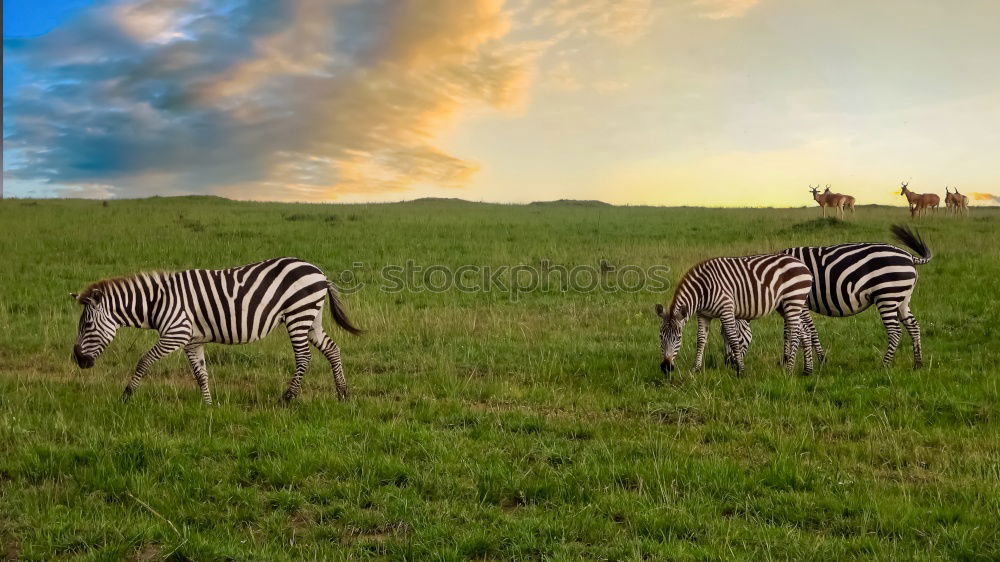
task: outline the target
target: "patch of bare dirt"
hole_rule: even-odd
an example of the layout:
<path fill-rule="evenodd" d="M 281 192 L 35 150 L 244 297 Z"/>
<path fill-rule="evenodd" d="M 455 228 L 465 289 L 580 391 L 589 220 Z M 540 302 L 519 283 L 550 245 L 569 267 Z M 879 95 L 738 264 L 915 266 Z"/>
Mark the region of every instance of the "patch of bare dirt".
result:
<path fill-rule="evenodd" d="M 146 543 L 134 552 L 130 559 L 133 562 L 150 562 L 164 559 L 163 558 L 163 552 L 160 544 L 154 543 Z"/>

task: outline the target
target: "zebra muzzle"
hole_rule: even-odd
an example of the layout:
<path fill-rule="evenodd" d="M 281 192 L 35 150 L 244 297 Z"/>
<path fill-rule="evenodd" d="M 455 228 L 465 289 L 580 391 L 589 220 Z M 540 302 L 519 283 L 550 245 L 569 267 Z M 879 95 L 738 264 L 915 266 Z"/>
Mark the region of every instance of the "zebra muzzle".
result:
<path fill-rule="evenodd" d="M 75 363 L 81 368 L 86 369 L 93 367 L 95 360 L 93 357 L 87 356 L 83 354 L 79 346 L 74 346 L 73 353 L 73 358 Z"/>
<path fill-rule="evenodd" d="M 665 359 L 661 362 L 660 367 L 661 371 L 665 374 L 672 372 L 675 368 L 672 360 L 668 359 Z"/>

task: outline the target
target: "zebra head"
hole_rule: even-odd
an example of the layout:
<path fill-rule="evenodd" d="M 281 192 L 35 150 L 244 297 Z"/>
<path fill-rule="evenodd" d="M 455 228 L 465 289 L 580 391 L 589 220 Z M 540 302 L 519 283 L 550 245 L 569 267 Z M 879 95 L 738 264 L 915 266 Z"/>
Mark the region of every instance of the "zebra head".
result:
<path fill-rule="evenodd" d="M 98 357 L 111 342 L 115 336 L 118 324 L 112 317 L 105 305 L 105 300 L 103 291 L 97 287 L 84 292 L 83 296 L 71 293 L 72 297 L 84 307 L 79 321 L 78 332 L 73 351 L 73 358 L 77 365 L 85 369 L 92 367 Z"/>
<path fill-rule="evenodd" d="M 661 354 L 663 359 L 660 365 L 661 370 L 665 375 L 675 369 L 675 359 L 680 349 L 682 332 L 684 326 L 687 320 L 687 314 L 683 306 L 671 307 L 671 311 L 667 312 L 661 304 L 657 304 L 655 308 L 657 315 L 661 318 L 660 337 Z"/>

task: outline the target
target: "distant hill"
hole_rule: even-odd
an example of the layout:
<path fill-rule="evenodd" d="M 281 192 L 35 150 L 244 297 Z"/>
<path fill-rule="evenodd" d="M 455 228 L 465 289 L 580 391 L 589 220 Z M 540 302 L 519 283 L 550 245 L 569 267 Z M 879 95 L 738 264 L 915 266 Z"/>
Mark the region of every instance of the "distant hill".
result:
<path fill-rule="evenodd" d="M 402 203 L 474 203 L 474 202 L 459 198 L 426 197 L 405 201 L 399 201 Z"/>
<path fill-rule="evenodd" d="M 528 205 L 537 206 L 556 205 L 590 207 L 612 207 L 612 204 L 597 200 L 585 200 L 563 199 L 551 201 L 540 201 L 532 202 Z"/>

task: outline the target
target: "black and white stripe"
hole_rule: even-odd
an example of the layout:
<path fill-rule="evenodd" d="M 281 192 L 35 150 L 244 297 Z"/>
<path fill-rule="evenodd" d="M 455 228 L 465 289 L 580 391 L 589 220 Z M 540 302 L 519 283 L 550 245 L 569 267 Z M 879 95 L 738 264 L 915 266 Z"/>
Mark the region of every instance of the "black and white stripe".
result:
<path fill-rule="evenodd" d="M 899 241 L 917 253 L 917 257 L 896 246 L 879 243 L 854 243 L 820 247 L 796 247 L 785 249 L 782 253 L 799 258 L 813 274 L 814 282 L 807 301 L 810 311 L 827 316 L 844 317 L 855 315 L 873 306 L 878 310 L 888 335 L 888 346 L 883 358 L 883 365 L 891 364 L 901 338 L 901 323 L 912 339 L 915 369 L 922 365 L 920 328 L 909 306 L 918 275 L 915 266 L 925 264 L 932 259 L 932 252 L 920 237 L 904 227 L 892 226 L 892 232 Z M 826 356 L 814 327 L 809 319 L 806 329 L 811 345 L 821 361 Z M 738 331 L 745 340 L 744 350 L 749 343 L 750 328 L 748 323 L 740 326 Z M 727 350 L 727 360 L 731 360 L 731 351 Z"/>
<path fill-rule="evenodd" d="M 119 327 L 154 329 L 160 333 L 159 341 L 140 360 L 124 391 L 123 399 L 127 400 L 135 391 L 147 369 L 160 358 L 179 349 L 184 349 L 205 402 L 211 403 L 203 346 L 207 343 L 241 344 L 255 341 L 267 335 L 279 324 L 285 324 L 290 337 L 296 364 L 294 375 L 282 399 L 287 401 L 299 395 L 301 380 L 310 362 L 309 343 L 313 344 L 330 362 L 338 396 L 347 399 L 348 391 L 338 347 L 322 329 L 322 312 L 326 295 L 330 297 L 333 320 L 342 328 L 354 334 L 362 332 L 348 320 L 335 287 L 317 266 L 295 258 L 277 258 L 224 270 L 191 270 L 169 273 L 148 273 L 96 282 L 79 295 L 73 295 L 83 306 L 73 357 L 82 368 L 89 368 L 113 339 Z"/>
<path fill-rule="evenodd" d="M 661 369 L 665 373 L 673 370 L 675 360 L 680 348 L 683 327 L 693 314 L 698 318 L 698 331 L 695 370 L 701 369 L 709 324 L 712 318 L 721 319 L 724 337 L 730 347 L 737 349 L 732 365 L 741 374 L 746 343 L 739 338 L 737 321 L 762 317 L 776 310 L 781 313 L 785 321 L 784 346 L 784 363 L 788 372 L 794 367 L 803 315 L 812 280 L 809 270 L 796 258 L 781 254 L 709 259 L 691 268 L 680 281 L 669 309 L 665 311 L 662 305 L 656 304 L 656 312 L 662 319 L 660 334 L 662 359 Z M 806 372 L 811 372 L 812 362 L 809 346 L 804 346 Z"/>

